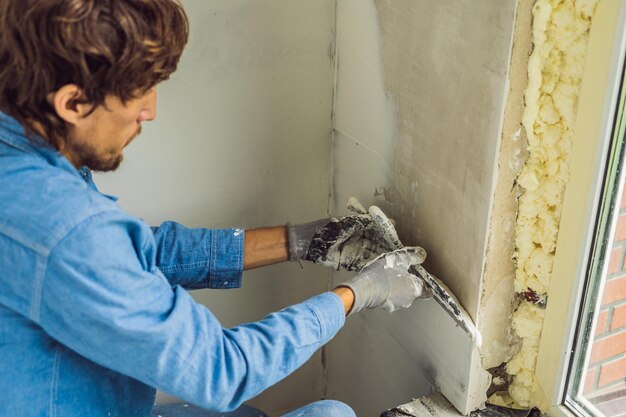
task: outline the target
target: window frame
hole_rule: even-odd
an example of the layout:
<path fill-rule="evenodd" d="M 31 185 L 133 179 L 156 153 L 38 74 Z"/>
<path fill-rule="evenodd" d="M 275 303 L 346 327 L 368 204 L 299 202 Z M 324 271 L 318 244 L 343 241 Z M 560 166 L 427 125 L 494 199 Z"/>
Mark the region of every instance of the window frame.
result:
<path fill-rule="evenodd" d="M 626 68 L 622 68 L 619 95 L 613 119 L 608 153 L 603 174 L 603 183 L 598 204 L 599 208 L 592 238 L 592 248 L 588 257 L 588 267 L 583 284 L 581 308 L 573 341 L 572 352 L 566 384 L 564 406 L 578 414 L 591 417 L 601 415 L 595 406 L 582 395 L 586 372 L 588 368 L 600 308 L 599 299 L 603 296 L 612 244 L 620 209 L 620 205 L 624 181 L 625 135 L 626 115 L 624 105 L 626 101 Z"/>

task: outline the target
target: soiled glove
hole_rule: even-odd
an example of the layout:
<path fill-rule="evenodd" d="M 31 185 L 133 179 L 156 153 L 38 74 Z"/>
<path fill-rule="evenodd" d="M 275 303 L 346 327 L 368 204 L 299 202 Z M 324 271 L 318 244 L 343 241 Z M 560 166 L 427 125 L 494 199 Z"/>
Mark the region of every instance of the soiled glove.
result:
<path fill-rule="evenodd" d="M 410 266 L 420 263 L 421 257 L 418 253 L 421 248 L 407 247 L 382 255 L 369 263 L 359 274 L 337 287 L 347 287 L 351 289 L 356 297 L 349 315 L 359 312 L 366 309 L 382 308 L 392 312 L 398 309 L 410 307 L 414 300 L 418 298 L 428 298 L 433 296 L 420 278 L 408 272 Z"/>
<path fill-rule="evenodd" d="M 398 237 L 392 223 L 378 207 L 372 205 L 368 211 L 355 199 L 351 199 L 347 207 L 357 214 L 321 220 L 299 225 L 288 225 L 289 247 L 290 260 L 294 261 L 305 260 L 331 267 L 338 270 L 359 271 L 369 262 L 380 255 L 394 250 L 403 246 Z M 415 252 L 421 264 L 427 255 L 422 248 L 416 247 Z"/>
<path fill-rule="evenodd" d="M 311 243 L 311 241 L 318 231 L 322 230 L 326 226 L 334 219 L 329 218 L 325 218 L 308 223 L 295 225 L 289 223 L 287 224 L 289 248 L 289 260 L 294 261 L 307 260 L 307 256 Z"/>

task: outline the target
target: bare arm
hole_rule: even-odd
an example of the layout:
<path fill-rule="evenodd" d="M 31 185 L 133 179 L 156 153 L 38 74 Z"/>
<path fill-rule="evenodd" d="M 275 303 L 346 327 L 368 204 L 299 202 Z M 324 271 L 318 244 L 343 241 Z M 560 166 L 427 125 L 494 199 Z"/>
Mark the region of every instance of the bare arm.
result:
<path fill-rule="evenodd" d="M 259 229 L 246 230 L 245 234 L 244 249 L 244 270 L 247 270 L 283 262 L 287 261 L 289 257 L 287 230 L 287 226 L 278 226 L 280 227 L 258 228 Z"/>

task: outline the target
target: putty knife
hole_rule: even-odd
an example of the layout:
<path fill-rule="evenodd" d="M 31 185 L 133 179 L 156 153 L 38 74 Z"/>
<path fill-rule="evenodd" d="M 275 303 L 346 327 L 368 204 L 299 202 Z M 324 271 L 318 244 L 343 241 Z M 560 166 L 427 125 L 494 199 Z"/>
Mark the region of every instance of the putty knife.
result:
<path fill-rule="evenodd" d="M 459 327 L 460 327 L 468 334 L 475 345 L 480 348 L 482 344 L 482 338 L 480 333 L 474 324 L 469 315 L 460 305 L 455 297 L 445 284 L 430 274 L 420 265 L 414 265 L 409 268 L 409 272 L 419 277 L 432 292 L 434 300 L 443 307 L 446 312 L 453 318 Z"/>
<path fill-rule="evenodd" d="M 462 308 L 456 298 L 445 284 L 430 274 L 420 265 L 415 265 L 410 267 L 409 272 L 420 278 L 431 291 L 435 300 L 454 319 L 458 326 L 466 332 L 477 347 L 481 347 L 482 343 L 482 338 L 479 332 L 468 313 Z M 403 246 L 392 223 L 382 210 L 376 206 L 371 206 L 368 213 L 371 215 L 386 241 L 394 248 L 401 249 Z M 350 200 L 349 206 L 354 207 L 359 202 Z M 359 208 L 364 211 L 364 208 L 358 204 Z"/>

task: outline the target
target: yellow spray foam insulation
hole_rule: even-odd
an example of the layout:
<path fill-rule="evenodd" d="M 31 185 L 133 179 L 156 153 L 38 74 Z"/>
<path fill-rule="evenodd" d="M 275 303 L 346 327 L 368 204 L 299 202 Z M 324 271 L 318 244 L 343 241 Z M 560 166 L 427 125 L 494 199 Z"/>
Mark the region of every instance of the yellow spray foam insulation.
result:
<path fill-rule="evenodd" d="M 528 137 L 528 158 L 518 178 L 523 193 L 519 199 L 519 209 L 516 230 L 516 267 L 515 290 L 522 300 L 513 317 L 513 328 L 521 340 L 521 350 L 507 363 L 507 372 L 513 377 L 508 393 L 520 406 L 530 407 L 535 385 L 535 368 L 544 317 L 545 302 L 550 281 L 561 213 L 563 195 L 569 175 L 568 166 L 568 156 L 571 149 L 578 97 L 584 66 L 590 24 L 597 0 L 538 0 L 533 7 L 533 20 L 532 35 L 534 47 L 528 63 L 528 85 L 525 95 L 525 109 L 522 122 Z"/>

